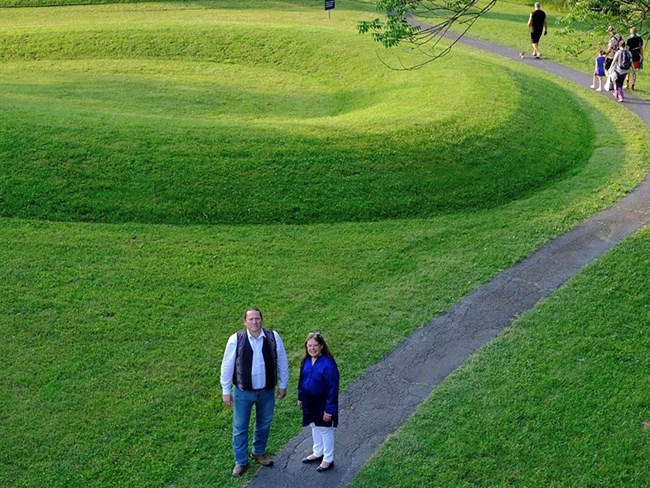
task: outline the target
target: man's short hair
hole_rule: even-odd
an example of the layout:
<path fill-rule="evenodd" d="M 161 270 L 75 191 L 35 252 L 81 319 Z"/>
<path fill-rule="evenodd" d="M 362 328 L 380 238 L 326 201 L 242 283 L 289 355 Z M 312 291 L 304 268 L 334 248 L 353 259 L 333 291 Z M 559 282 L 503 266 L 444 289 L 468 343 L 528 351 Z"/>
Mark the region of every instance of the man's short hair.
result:
<path fill-rule="evenodd" d="M 243 315 L 244 320 L 246 320 L 246 319 L 248 312 L 254 311 L 259 313 L 261 319 L 263 320 L 263 315 L 260 309 L 255 307 L 251 307 L 247 309 L 246 309 Z"/>

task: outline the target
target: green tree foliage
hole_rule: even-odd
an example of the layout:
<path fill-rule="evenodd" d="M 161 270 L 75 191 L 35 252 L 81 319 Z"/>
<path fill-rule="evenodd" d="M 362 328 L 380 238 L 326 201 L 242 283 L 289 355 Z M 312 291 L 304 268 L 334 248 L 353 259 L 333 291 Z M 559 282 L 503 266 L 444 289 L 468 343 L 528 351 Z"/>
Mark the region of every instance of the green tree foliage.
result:
<path fill-rule="evenodd" d="M 560 22 L 565 25 L 559 33 L 568 39 L 563 51 L 571 55 L 578 56 L 586 51 L 590 51 L 602 44 L 603 34 L 607 32 L 609 26 L 613 26 L 617 31 L 625 36 L 629 28 L 636 27 L 641 36 L 646 37 L 650 32 L 650 28 L 647 24 L 650 11 L 650 0 L 567 0 L 567 14 Z M 589 26 L 592 31 L 585 31 L 585 26 Z M 576 36 L 579 25 L 581 34 Z"/>
<path fill-rule="evenodd" d="M 455 24 L 454 31 L 461 33 L 453 37 L 456 41 L 469 30 L 474 22 L 494 6 L 497 0 L 377 0 L 376 6 L 383 16 L 372 20 L 359 22 L 357 30 L 361 33 L 371 33 L 374 40 L 387 48 L 392 48 L 404 43 L 409 43 L 428 55 L 428 63 L 447 53 L 453 45 L 437 50 L 438 43 Z M 650 8 L 650 0 L 566 0 L 559 2 L 550 2 L 566 10 L 566 15 L 560 22 L 564 28 L 558 33 L 566 35 L 567 44 L 564 50 L 568 54 L 577 55 L 593 47 L 610 25 L 614 25 L 621 33 L 633 26 L 637 27 L 640 34 L 645 37 L 650 31 L 646 26 Z M 583 36 L 574 36 L 576 25 L 580 25 Z M 593 29 L 592 33 L 584 32 L 585 24 Z M 417 22 L 416 18 L 426 22 Z M 420 67 L 422 63 L 413 67 Z"/>
<path fill-rule="evenodd" d="M 639 28 L 646 24 L 648 15 L 650 11 L 650 0 L 568 0 L 567 4 L 569 8 L 569 12 L 568 19 L 586 21 L 596 26 L 602 26 L 606 24 L 618 25 L 622 27 L 630 27 L 635 26 Z"/>
<path fill-rule="evenodd" d="M 358 25 L 358 29 L 360 33 L 364 33 L 371 32 L 374 40 L 382 44 L 387 48 L 398 46 L 403 41 L 413 41 L 417 35 L 421 30 L 419 26 L 411 25 L 408 20 L 409 14 L 415 10 L 420 2 L 416 0 L 378 0 L 376 9 L 385 13 L 385 19 L 376 18 L 369 21 L 360 21 Z"/>
<path fill-rule="evenodd" d="M 377 0 L 377 9 L 385 15 L 384 19 L 378 18 L 368 21 L 359 21 L 358 30 L 361 34 L 371 32 L 373 39 L 387 48 L 395 47 L 404 42 L 410 43 L 422 51 L 426 49 L 429 60 L 410 68 L 416 68 L 449 52 L 455 42 L 441 50 L 436 50 L 438 43 L 454 24 L 462 25 L 462 36 L 477 19 L 491 8 L 498 0 L 451 0 L 441 1 L 419 0 Z M 426 20 L 426 24 L 417 22 L 414 17 Z"/>

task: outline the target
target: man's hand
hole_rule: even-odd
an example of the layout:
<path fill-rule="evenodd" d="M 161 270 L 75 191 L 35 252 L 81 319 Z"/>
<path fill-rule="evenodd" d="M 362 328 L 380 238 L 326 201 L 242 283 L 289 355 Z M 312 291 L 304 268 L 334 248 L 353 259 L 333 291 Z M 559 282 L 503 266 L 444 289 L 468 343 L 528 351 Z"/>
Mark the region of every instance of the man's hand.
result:
<path fill-rule="evenodd" d="M 226 394 L 228 395 L 222 395 L 222 400 L 224 404 L 228 407 L 232 407 L 232 395 L 230 394 Z"/>
<path fill-rule="evenodd" d="M 287 390 L 285 389 L 279 388 L 277 391 L 277 398 L 281 400 L 282 399 L 286 396 Z"/>

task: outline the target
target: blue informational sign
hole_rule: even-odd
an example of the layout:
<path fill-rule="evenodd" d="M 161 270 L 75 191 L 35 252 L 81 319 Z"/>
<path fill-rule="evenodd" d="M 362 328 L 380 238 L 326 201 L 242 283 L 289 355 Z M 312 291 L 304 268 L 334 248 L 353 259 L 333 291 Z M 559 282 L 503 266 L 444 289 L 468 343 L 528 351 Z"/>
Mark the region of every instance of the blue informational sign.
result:
<path fill-rule="evenodd" d="M 325 10 L 331 10 L 335 8 L 335 0 L 325 0 L 324 5 Z"/>

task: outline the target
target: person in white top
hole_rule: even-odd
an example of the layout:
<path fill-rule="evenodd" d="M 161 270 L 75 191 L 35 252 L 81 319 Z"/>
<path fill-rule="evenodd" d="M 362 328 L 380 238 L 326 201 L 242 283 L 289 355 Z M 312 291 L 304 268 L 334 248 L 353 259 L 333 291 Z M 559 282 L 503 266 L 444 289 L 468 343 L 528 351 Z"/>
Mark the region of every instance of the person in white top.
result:
<path fill-rule="evenodd" d="M 288 359 L 281 337 L 276 331 L 263 328 L 263 316 L 258 308 L 250 308 L 244 314 L 244 329 L 230 336 L 226 346 L 221 368 L 222 401 L 228 407 L 233 407 L 233 425 L 232 446 L 236 463 L 231 475 L 238 478 L 247 470 L 249 456 L 248 451 L 249 425 L 251 414 L 254 406 L 256 420 L 250 457 L 266 467 L 273 466 L 273 461 L 265 452 L 273 418 L 277 386 L 277 398 L 282 399 L 286 396 L 289 373 Z"/>

